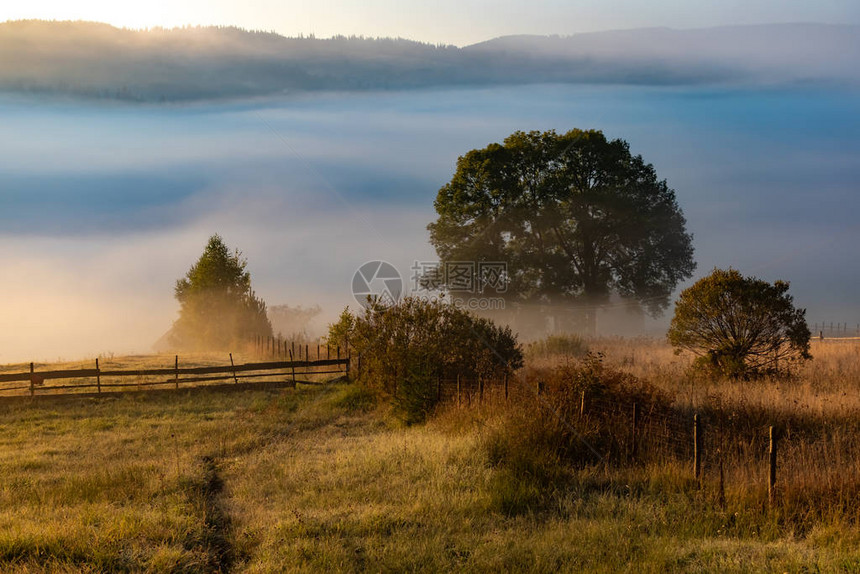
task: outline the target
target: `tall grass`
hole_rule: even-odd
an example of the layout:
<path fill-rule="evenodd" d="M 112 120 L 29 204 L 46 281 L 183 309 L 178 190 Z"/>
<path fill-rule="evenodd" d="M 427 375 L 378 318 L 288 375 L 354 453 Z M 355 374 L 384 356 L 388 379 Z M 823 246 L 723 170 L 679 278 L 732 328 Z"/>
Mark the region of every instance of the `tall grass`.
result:
<path fill-rule="evenodd" d="M 590 341 L 591 348 L 605 352 L 604 367 L 615 378 L 606 399 L 652 401 L 686 421 L 694 410 L 702 413 L 711 441 L 702 485 L 695 483 L 689 455 L 643 437 L 638 459 L 624 457 L 628 427 L 624 411 L 577 419 L 576 393 L 567 395 L 566 417 L 554 406 L 556 381 L 548 378 L 541 396 L 532 384 L 512 391 L 509 401 L 497 395 L 465 407 L 448 406 L 423 425 L 404 427 L 370 392 L 350 384 L 238 393 L 202 389 L 162 395 L 140 395 L 0 405 L 0 571 L 7 572 L 260 572 L 381 571 L 644 572 L 855 571 L 860 569 L 860 534 L 856 506 L 859 469 L 856 415 L 850 395 L 859 380 L 854 346 L 822 343 L 808 369 L 791 382 L 745 384 L 685 379 L 684 360 L 656 341 Z M 785 422 L 780 464 L 779 506 L 767 508 L 762 427 L 774 420 Z M 593 440 L 595 449 L 617 449 L 619 455 L 602 461 L 569 446 L 577 437 L 561 420 Z M 591 389 L 605 378 L 572 380 Z M 566 356 L 556 361 L 575 370 L 578 364 Z M 724 464 L 721 496 L 719 461 Z M 719 442 L 719 436 L 744 439 Z M 846 392 L 846 405 L 836 402 Z"/>
<path fill-rule="evenodd" d="M 837 524 L 855 529 L 860 523 L 860 514 L 850 502 L 860 494 L 860 398 L 860 348 L 856 342 L 818 341 L 812 346 L 815 359 L 789 379 L 748 382 L 702 378 L 690 369 L 690 357 L 676 355 L 660 341 L 609 339 L 590 342 L 591 348 L 600 350 L 599 369 L 593 361 L 574 363 L 561 355 L 551 367 L 546 360 L 530 365 L 528 376 L 546 380 L 549 391 L 545 397 L 535 399 L 542 407 L 508 407 L 528 414 L 512 415 L 521 421 L 507 426 L 502 434 L 517 456 L 541 450 L 559 455 L 582 444 L 595 445 L 604 462 L 615 461 L 611 474 L 641 463 L 673 461 L 686 469 L 686 476 L 692 477 L 693 414 L 698 412 L 704 432 L 704 471 L 701 494 L 722 512 L 730 509 L 739 514 L 752 512 L 774 522 L 783 532 L 806 533 L 823 524 Z M 773 425 L 779 438 L 777 496 L 774 507 L 767 506 L 768 432 Z M 638 435 L 634 440 L 631 429 L 634 402 L 641 408 Z M 630 452 L 635 439 L 639 450 L 637 459 L 619 457 L 620 452 Z M 582 391 L 587 395 L 585 416 L 580 412 Z"/>

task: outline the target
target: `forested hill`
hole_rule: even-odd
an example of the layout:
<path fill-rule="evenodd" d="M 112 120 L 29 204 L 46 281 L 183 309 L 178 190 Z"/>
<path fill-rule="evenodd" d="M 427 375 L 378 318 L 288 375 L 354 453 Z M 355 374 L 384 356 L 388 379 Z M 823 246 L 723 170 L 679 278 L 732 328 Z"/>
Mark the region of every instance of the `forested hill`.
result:
<path fill-rule="evenodd" d="M 585 34 L 566 37 L 508 36 L 461 48 L 422 43 L 401 39 L 373 39 L 357 37 L 313 38 L 288 38 L 272 33 L 246 31 L 237 28 L 203 27 L 138 31 L 85 22 L 14 21 L 0 24 L 0 91 L 54 93 L 145 101 L 178 101 L 272 95 L 300 91 L 402 89 L 438 86 L 519 84 L 556 82 L 673 85 L 703 84 L 736 85 L 860 85 L 860 27 L 810 24 L 728 27 L 697 30 L 646 29 Z"/>

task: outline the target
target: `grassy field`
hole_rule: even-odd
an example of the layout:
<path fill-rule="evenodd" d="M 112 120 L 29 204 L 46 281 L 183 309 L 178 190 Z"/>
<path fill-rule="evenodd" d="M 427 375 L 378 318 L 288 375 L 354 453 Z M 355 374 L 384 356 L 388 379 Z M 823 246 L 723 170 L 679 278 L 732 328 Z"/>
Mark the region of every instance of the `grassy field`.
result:
<path fill-rule="evenodd" d="M 500 464 L 496 439 L 511 433 L 505 413 L 514 406 L 492 405 L 443 412 L 424 425 L 405 427 L 369 395 L 348 383 L 318 387 L 233 393 L 202 389 L 163 394 L 139 394 L 90 399 L 0 403 L 0 572 L 133 572 L 446 571 L 743 572 L 860 571 L 860 528 L 843 513 L 831 512 L 798 524 L 737 494 L 721 507 L 690 478 L 687 463 L 649 463 L 620 467 Z M 858 347 L 848 344 L 816 344 L 816 359 L 792 384 L 690 384 L 682 361 L 658 342 L 599 341 L 610 362 L 675 393 L 676 401 L 705 407 L 719 394 L 724 403 L 756 404 L 785 413 L 810 412 L 819 419 L 856 417 L 860 374 Z"/>

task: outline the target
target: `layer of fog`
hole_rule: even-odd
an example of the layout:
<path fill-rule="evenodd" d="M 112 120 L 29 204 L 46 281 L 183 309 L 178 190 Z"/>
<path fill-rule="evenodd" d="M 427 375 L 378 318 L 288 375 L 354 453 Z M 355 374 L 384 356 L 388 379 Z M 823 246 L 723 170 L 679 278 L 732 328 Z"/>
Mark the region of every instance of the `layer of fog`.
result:
<path fill-rule="evenodd" d="M 726 91 L 542 86 L 488 90 L 456 90 L 295 98 L 248 104 L 171 107 L 109 106 L 14 98 L 0 99 L 0 246 L 4 255 L 0 275 L 0 363 L 148 351 L 177 315 L 172 286 L 201 253 L 209 235 L 216 232 L 245 253 L 257 292 L 271 305 L 322 305 L 321 323 L 332 319 L 346 304 L 356 305 L 350 291 L 353 272 L 367 260 L 384 259 L 396 264 L 408 286 L 412 261 L 434 259 L 424 226 L 433 219 L 434 193 L 451 177 L 458 154 L 500 140 L 516 129 L 598 128 L 628 141 L 675 188 L 695 238 L 700 277 L 715 266 L 731 266 L 767 279 L 788 278 L 799 304 L 809 308 L 809 319 L 855 323 L 860 320 L 854 247 L 860 237 L 857 225 L 860 135 L 857 95 L 849 92 Z"/>

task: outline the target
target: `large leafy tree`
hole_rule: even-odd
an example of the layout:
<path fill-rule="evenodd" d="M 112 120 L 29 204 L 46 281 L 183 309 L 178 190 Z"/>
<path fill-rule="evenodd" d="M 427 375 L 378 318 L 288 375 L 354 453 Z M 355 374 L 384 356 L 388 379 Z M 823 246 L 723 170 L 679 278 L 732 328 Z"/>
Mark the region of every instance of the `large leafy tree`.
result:
<path fill-rule="evenodd" d="M 179 348 L 197 350 L 225 350 L 234 347 L 253 335 L 271 336 L 272 330 L 266 311 L 266 305 L 252 290 L 250 273 L 246 270 L 247 262 L 238 250 L 231 251 L 217 233 L 210 238 L 203 253 L 183 278 L 177 281 L 174 294 L 180 305 L 180 315 L 174 325 L 170 335 L 171 344 Z"/>
<path fill-rule="evenodd" d="M 686 222 L 672 189 L 658 177 L 652 165 L 631 154 L 627 143 L 621 139 L 607 140 L 602 132 L 575 129 L 561 135 L 554 132 L 515 132 L 502 143 L 471 151 L 459 158 L 453 179 L 439 190 L 435 205 L 439 218 L 428 226 L 432 240 L 442 263 L 461 261 L 498 261 L 508 263 L 508 297 L 517 302 L 577 304 L 585 308 L 603 305 L 613 293 L 638 301 L 653 315 L 661 313 L 668 305 L 670 295 L 680 281 L 690 277 L 695 268 L 691 235 L 686 232 Z"/>
<path fill-rule="evenodd" d="M 700 363 L 715 373 L 736 378 L 783 373 L 793 364 L 809 358 L 810 332 L 805 319 L 805 310 L 795 308 L 792 296 L 788 294 L 789 284 L 783 280 L 771 283 L 752 277 L 745 277 L 733 269 L 725 270 L 715 269 L 712 273 L 682 292 L 677 303 L 668 334 L 669 341 L 677 348 L 691 351 L 700 357 Z"/>

